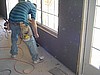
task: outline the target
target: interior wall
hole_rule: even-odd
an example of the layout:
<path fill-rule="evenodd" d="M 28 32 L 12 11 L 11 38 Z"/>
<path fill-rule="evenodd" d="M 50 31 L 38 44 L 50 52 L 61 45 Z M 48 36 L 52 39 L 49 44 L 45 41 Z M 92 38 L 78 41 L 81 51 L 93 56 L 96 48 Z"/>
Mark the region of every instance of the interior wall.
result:
<path fill-rule="evenodd" d="M 71 70 L 75 73 L 77 69 L 77 65 L 78 55 L 80 43 L 81 28 L 82 16 L 83 0 L 59 0 L 59 23 L 58 38 L 56 38 L 44 31 L 40 29 L 38 29 L 40 37 L 39 39 L 38 37 L 38 41 L 41 46 L 42 46 L 50 53 L 56 58 L 60 61 Z M 6 6 L 6 0 L 0 0 L 0 16 L 7 17 Z"/>
<path fill-rule="evenodd" d="M 78 55 L 80 43 L 81 27 L 82 17 L 83 1 L 84 0 L 59 0 L 59 23 L 58 38 L 56 38 L 46 32 L 41 29 L 38 28 L 39 33 L 40 37 L 39 39 L 38 37 L 38 40 L 39 44 L 43 47 L 56 58 L 72 71 L 75 73 L 76 73 L 77 69 L 77 65 Z"/>
<path fill-rule="evenodd" d="M 2 17 L 6 19 L 7 19 L 7 15 L 6 4 L 6 0 L 0 0 L 0 17 Z"/>

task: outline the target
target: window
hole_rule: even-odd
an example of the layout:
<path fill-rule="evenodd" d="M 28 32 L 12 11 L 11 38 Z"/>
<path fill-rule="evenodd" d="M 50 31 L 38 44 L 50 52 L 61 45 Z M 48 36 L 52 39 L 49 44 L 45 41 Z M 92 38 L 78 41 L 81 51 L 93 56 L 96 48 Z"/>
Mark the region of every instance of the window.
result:
<path fill-rule="evenodd" d="M 44 26 L 48 27 L 50 30 L 50 28 L 56 31 L 58 31 L 58 0 L 28 0 L 32 2 L 32 3 L 36 3 L 37 5 L 37 15 L 36 20 Z"/>
<path fill-rule="evenodd" d="M 100 32 L 100 0 L 96 0 L 95 10 L 94 23 L 93 29 L 92 42 L 92 46 L 91 50 L 92 48 L 91 55 L 91 64 L 97 68 L 100 69 L 100 59 L 96 59 L 100 57 L 100 34 L 99 36 Z"/>
<path fill-rule="evenodd" d="M 7 18 L 9 18 L 9 14 L 11 10 L 18 2 L 18 0 L 6 0 L 7 10 Z"/>

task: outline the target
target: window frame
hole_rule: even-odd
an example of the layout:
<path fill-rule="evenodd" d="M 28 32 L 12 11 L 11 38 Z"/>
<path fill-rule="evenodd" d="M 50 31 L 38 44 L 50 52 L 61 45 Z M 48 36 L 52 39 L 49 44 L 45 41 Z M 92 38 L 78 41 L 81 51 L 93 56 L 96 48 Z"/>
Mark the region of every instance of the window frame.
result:
<path fill-rule="evenodd" d="M 57 15 L 44 11 L 43 10 L 43 5 L 42 1 L 44 0 L 40 0 L 41 5 L 40 3 L 41 6 L 39 10 L 37 7 L 37 12 L 40 11 L 41 13 L 41 23 L 38 22 L 38 17 L 36 17 L 37 21 L 38 27 L 39 28 L 53 36 L 57 38 L 58 36 L 58 31 L 54 30 L 56 29 L 51 28 L 48 26 L 43 24 L 43 13 L 46 13 L 51 15 L 56 16 L 58 17 L 58 28 L 59 26 L 59 18 Z M 59 0 L 58 1 L 58 14 L 59 12 Z"/>

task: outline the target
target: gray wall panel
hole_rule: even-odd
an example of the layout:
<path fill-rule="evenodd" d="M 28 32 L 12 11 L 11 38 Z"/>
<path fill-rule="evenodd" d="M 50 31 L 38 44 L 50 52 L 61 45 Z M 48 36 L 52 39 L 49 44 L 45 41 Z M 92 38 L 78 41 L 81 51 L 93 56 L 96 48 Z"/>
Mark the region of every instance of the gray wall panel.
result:
<path fill-rule="evenodd" d="M 7 14 L 6 5 L 6 0 L 0 0 L 0 17 L 7 18 Z"/>
<path fill-rule="evenodd" d="M 39 28 L 40 39 L 39 37 L 38 41 L 40 44 L 41 45 L 50 53 L 54 56 L 66 66 L 75 73 L 76 73 L 77 67 L 78 54 L 79 50 L 80 40 L 81 30 L 82 14 L 83 4 L 83 0 L 59 0 L 59 25 L 58 38 L 56 38 L 43 31 L 40 29 Z"/>

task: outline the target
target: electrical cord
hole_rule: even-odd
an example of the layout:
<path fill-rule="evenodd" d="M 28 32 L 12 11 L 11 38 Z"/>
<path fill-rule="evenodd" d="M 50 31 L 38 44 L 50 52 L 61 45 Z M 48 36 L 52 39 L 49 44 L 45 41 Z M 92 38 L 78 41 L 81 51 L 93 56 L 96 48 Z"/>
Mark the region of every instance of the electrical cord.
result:
<path fill-rule="evenodd" d="M 20 60 L 16 59 L 15 58 L 16 61 L 14 65 L 14 69 L 17 73 L 24 74 L 28 74 L 32 72 L 33 72 L 34 68 L 35 69 L 34 65 L 25 61 Z M 17 70 L 16 68 L 16 64 L 18 61 L 24 63 L 31 65 L 33 68 L 32 70 L 27 73 L 23 71 L 25 70 L 21 71 L 23 72 Z"/>
<path fill-rule="evenodd" d="M 0 60 L 15 60 L 16 62 L 14 64 L 14 69 L 17 73 L 22 74 L 28 74 L 32 72 L 33 72 L 33 71 L 35 68 L 33 64 L 28 62 L 16 59 L 10 58 L 0 58 Z M 22 72 L 17 70 L 16 68 L 16 64 L 19 62 L 20 62 L 28 64 L 32 66 L 32 70 L 31 70 L 27 73 L 24 72 L 24 69 Z M 4 72 L 6 69 L 2 70 L 0 72 Z M 9 68 L 8 70 L 10 70 Z"/>
<path fill-rule="evenodd" d="M 24 53 L 21 47 L 18 46 L 20 45 L 22 40 L 19 40 L 21 41 L 17 44 L 19 49 L 22 51 L 22 56 L 20 58 L 20 59 L 18 59 L 16 58 L 17 59 L 11 58 L 0 58 L 0 60 L 15 60 L 16 62 L 14 64 L 14 69 L 17 73 L 24 74 L 28 74 L 32 72 L 35 68 L 33 64 L 22 60 L 20 60 L 22 58 L 23 58 L 24 54 Z M 31 69 L 28 73 L 24 72 L 24 69 L 22 72 L 17 70 L 16 68 L 16 64 L 19 62 L 20 62 L 28 64 L 32 66 L 32 71 Z M 5 69 L 0 71 L 1 72 L 9 71 L 9 74 L 7 75 L 11 75 L 11 70 L 9 69 Z M 0 47 L 1 48 L 11 48 L 9 47 Z M 0 36 L 2 36 L 1 38 L 3 38 L 3 36 L 1 33 Z M 9 35 L 5 36 L 8 40 L 8 38 L 7 36 Z M 1 29 L 2 28 L 3 29 L 1 26 L 0 24 Z M 4 32 L 7 33 L 7 32 L 8 31 Z M 1 41 L 1 40 L 0 39 L 0 41 Z"/>
<path fill-rule="evenodd" d="M 14 69 L 17 73 L 24 74 L 28 74 L 32 72 L 35 68 L 34 65 L 28 62 L 20 60 L 19 59 L 23 58 L 24 55 L 24 54 L 22 49 L 21 48 L 22 47 L 18 47 L 21 51 L 22 50 L 22 52 L 23 56 L 22 54 L 21 58 L 17 59 L 11 58 L 0 58 L 0 60 L 15 60 L 16 62 L 14 64 Z M 21 72 L 16 69 L 16 65 L 19 61 L 20 62 L 28 64 L 32 66 L 33 67 L 32 70 L 29 71 L 31 72 L 25 73 L 24 70 Z M 10 48 L 8 47 L 0 47 L 1 48 Z M 2 71 L 0 71 L 0 72 L 4 72 Z M 6 69 L 5 68 L 5 70 L 6 70 Z M 10 70 L 10 69 L 9 68 L 9 70 Z"/>
<path fill-rule="evenodd" d="M 9 69 L 3 69 L 5 70 L 0 70 L 0 72 L 10 71 L 9 72 L 9 74 L 7 75 L 11 75 L 11 70 Z"/>

